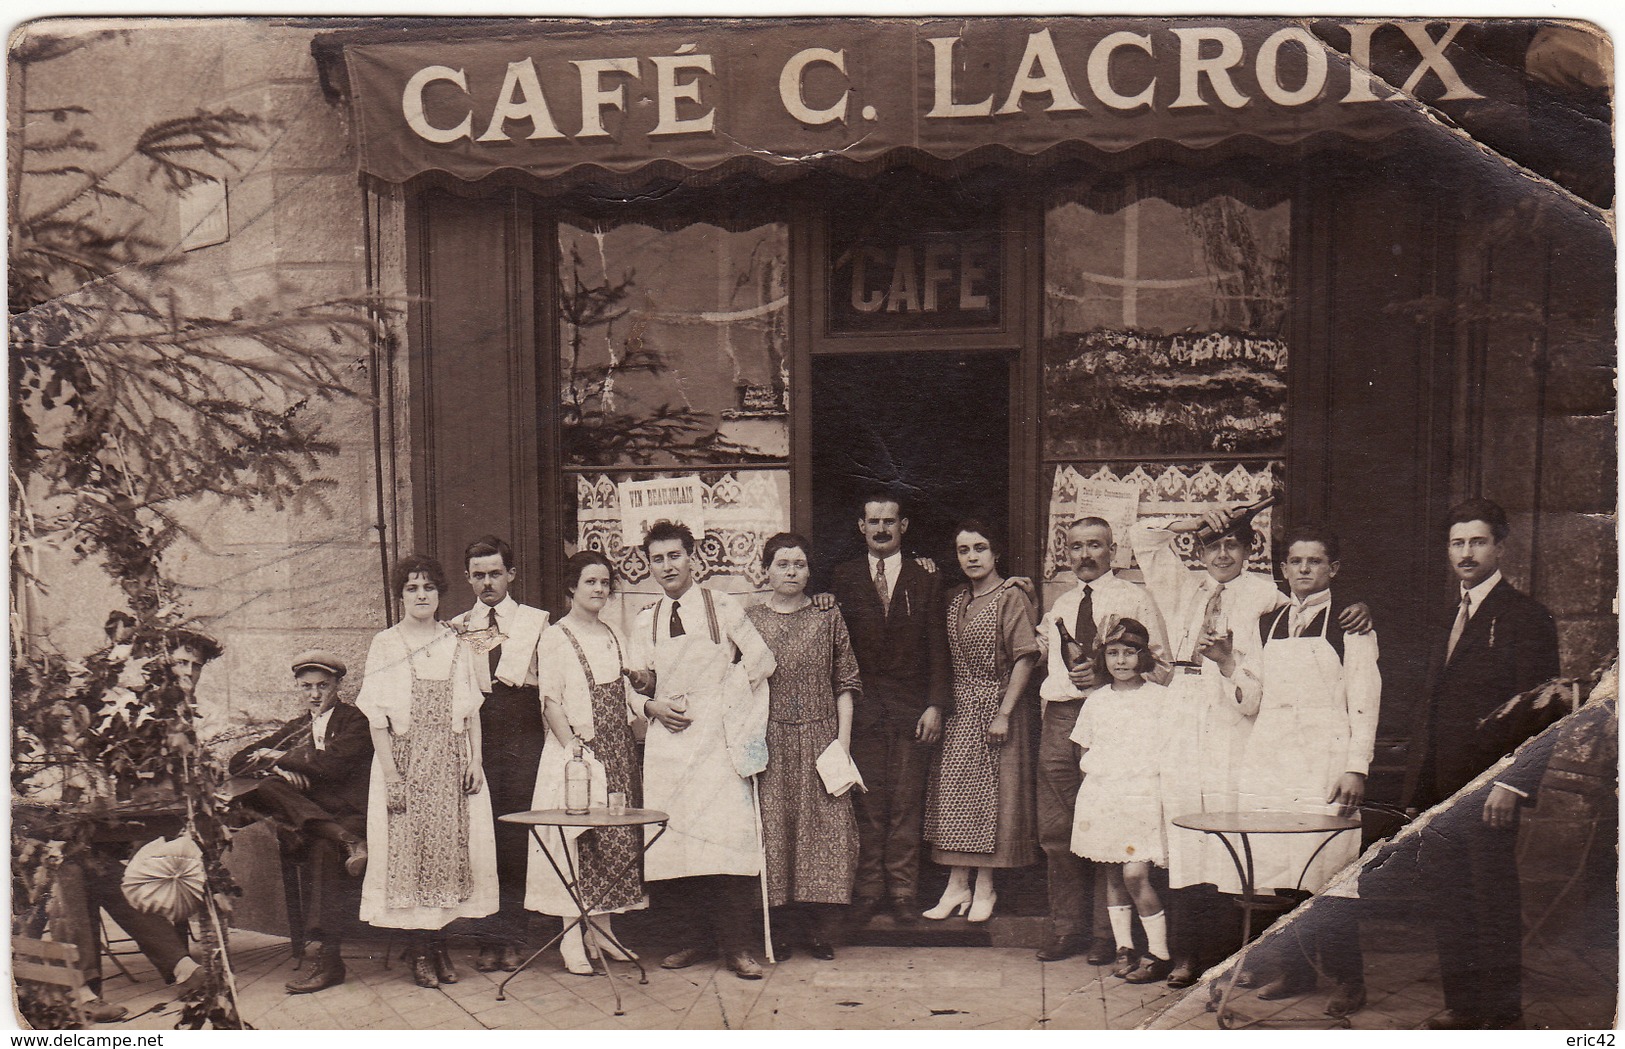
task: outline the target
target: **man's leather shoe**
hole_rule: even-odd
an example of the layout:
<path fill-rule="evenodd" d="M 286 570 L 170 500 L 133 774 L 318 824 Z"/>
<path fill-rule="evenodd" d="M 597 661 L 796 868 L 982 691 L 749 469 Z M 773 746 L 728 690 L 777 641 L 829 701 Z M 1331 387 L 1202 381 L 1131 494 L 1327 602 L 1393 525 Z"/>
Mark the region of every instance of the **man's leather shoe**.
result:
<path fill-rule="evenodd" d="M 1312 980 L 1307 980 L 1300 976 L 1290 973 L 1281 976 L 1262 987 L 1257 992 L 1258 1000 L 1273 1001 L 1301 997 L 1310 993 L 1315 989 Z"/>
<path fill-rule="evenodd" d="M 1483 1028 L 1484 1021 L 1476 1016 L 1448 1009 L 1443 1012 L 1423 1022 L 1422 1028 L 1429 1030 L 1475 1030 Z"/>
<path fill-rule="evenodd" d="M 695 947 L 688 947 L 667 956 L 661 963 L 661 968 L 674 970 L 687 968 L 713 957 L 713 952 L 705 948 Z"/>
<path fill-rule="evenodd" d="M 1137 969 L 1139 964 L 1139 953 L 1132 948 L 1124 947 L 1118 949 L 1116 953 L 1116 964 L 1113 968 L 1110 975 L 1119 978 L 1125 978 Z"/>
<path fill-rule="evenodd" d="M 728 954 L 726 961 L 728 968 L 732 970 L 738 978 L 746 980 L 757 980 L 762 979 L 764 974 L 761 966 L 746 950 Z"/>
<path fill-rule="evenodd" d="M 1111 964 L 1115 957 L 1115 948 L 1110 940 L 1096 937 L 1092 941 L 1086 956 L 1086 962 L 1091 965 L 1100 966 Z"/>
<path fill-rule="evenodd" d="M 1063 934 L 1053 937 L 1049 943 L 1038 951 L 1036 957 L 1041 962 L 1051 962 L 1065 960 L 1087 952 L 1091 945 L 1091 938 L 1082 934 Z"/>
<path fill-rule="evenodd" d="M 850 925 L 854 928 L 861 928 L 870 922 L 880 908 L 882 902 L 879 897 L 867 896 L 854 897 L 848 909 L 847 918 Z"/>
<path fill-rule="evenodd" d="M 835 949 L 831 943 L 821 940 L 815 940 L 809 946 L 809 952 L 812 957 L 819 960 L 828 961 L 835 960 Z"/>
<path fill-rule="evenodd" d="M 126 1007 L 110 1003 L 99 997 L 80 1004 L 79 1009 L 85 1019 L 93 1023 L 111 1023 L 125 1019 L 129 1013 Z"/>
<path fill-rule="evenodd" d="M 1172 959 L 1163 959 L 1147 954 L 1136 969 L 1124 977 L 1125 981 L 1130 984 L 1147 984 L 1164 980 L 1173 969 Z"/>
<path fill-rule="evenodd" d="M 1365 985 L 1362 981 L 1338 983 L 1325 1009 L 1326 1015 L 1336 1018 L 1345 1018 L 1360 1010 L 1366 1003 L 1367 999 Z"/>
<path fill-rule="evenodd" d="M 285 990 L 290 994 L 311 993 L 345 983 L 346 971 L 337 945 L 328 946 L 324 944 L 316 963 L 309 971 L 296 979 L 288 981 L 285 985 Z"/>
<path fill-rule="evenodd" d="M 346 857 L 344 864 L 347 874 L 353 877 L 361 877 L 365 872 L 368 860 L 368 848 L 365 840 L 359 839 L 345 843 Z"/>
<path fill-rule="evenodd" d="M 1171 989 L 1184 989 L 1192 986 L 1197 982 L 1198 974 L 1193 966 L 1188 964 L 1180 964 L 1175 967 L 1168 977 L 1167 986 Z"/>
<path fill-rule="evenodd" d="M 517 971 L 523 963 L 526 955 L 517 945 L 509 945 L 502 948 L 499 966 L 501 970 L 510 972 Z"/>
<path fill-rule="evenodd" d="M 918 920 L 920 913 L 919 905 L 916 897 L 908 896 L 894 897 L 891 902 L 894 921 L 900 925 L 914 925 Z"/>
<path fill-rule="evenodd" d="M 773 946 L 773 952 L 776 961 L 786 961 L 793 957 L 794 953 L 794 948 L 791 944 L 785 943 L 775 943 Z"/>
<path fill-rule="evenodd" d="M 499 971 L 502 967 L 502 952 L 500 948 L 494 945 L 487 944 L 481 946 L 474 967 L 478 972 L 490 972 Z"/>

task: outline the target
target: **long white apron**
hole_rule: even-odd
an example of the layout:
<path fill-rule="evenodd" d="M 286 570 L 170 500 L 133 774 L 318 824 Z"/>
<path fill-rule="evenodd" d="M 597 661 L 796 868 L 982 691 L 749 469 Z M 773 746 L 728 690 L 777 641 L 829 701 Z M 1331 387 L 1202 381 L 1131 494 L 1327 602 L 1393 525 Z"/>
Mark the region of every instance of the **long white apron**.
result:
<path fill-rule="evenodd" d="M 648 851 L 645 863 L 645 881 L 714 874 L 759 875 L 762 853 L 757 834 L 750 779 L 738 775 L 728 749 L 725 725 L 734 675 L 732 644 L 724 633 L 718 645 L 702 629 L 674 638 L 659 636 L 654 648 L 657 698 L 685 701 L 691 725 L 676 734 L 655 721 L 650 722 L 645 745 L 644 807 L 667 812 L 672 819 L 666 832 Z"/>
<path fill-rule="evenodd" d="M 1327 638 L 1332 611 L 1325 609 L 1320 635 L 1267 639 L 1262 650 L 1262 698 L 1238 781 L 1239 809 L 1338 815 L 1338 806 L 1326 802 L 1345 770 L 1349 744 L 1349 721 L 1342 660 Z M 1341 869 L 1358 856 L 1360 837 L 1356 830 L 1339 835 L 1316 854 L 1325 834 L 1252 835 L 1256 887 L 1319 890 Z M 1270 635 L 1290 609 L 1283 607 L 1271 624 Z"/>
<path fill-rule="evenodd" d="M 1223 845 L 1207 834 L 1173 826 L 1173 818 L 1195 813 L 1237 810 L 1237 776 L 1252 729 L 1252 720 L 1240 714 L 1239 705 L 1231 699 L 1217 664 L 1204 659 L 1201 674 L 1188 674 L 1177 669 L 1168 687 L 1170 692 L 1164 714 L 1164 745 L 1160 770 L 1161 795 L 1167 834 L 1169 884 L 1174 889 L 1207 882 L 1230 894 L 1241 891 L 1235 867 Z"/>

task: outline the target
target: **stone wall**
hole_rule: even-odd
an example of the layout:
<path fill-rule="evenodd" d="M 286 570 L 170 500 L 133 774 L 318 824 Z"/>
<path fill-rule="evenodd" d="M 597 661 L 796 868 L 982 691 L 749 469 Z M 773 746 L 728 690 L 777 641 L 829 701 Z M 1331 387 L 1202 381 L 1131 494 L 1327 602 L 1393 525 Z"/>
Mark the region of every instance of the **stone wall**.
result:
<path fill-rule="evenodd" d="M 311 30 L 272 22 L 219 19 L 158 21 L 31 69 L 26 86 L 28 106 L 79 104 L 93 111 L 85 120 L 87 135 L 102 146 L 97 168 L 125 155 L 144 128 L 166 119 L 227 107 L 267 122 L 260 149 L 234 157 L 236 171 L 225 176 L 229 230 L 224 242 L 187 251 L 177 292 L 190 307 L 224 314 L 238 303 L 267 298 L 282 310 L 366 292 L 363 202 L 344 112 L 323 99 L 310 49 Z M 326 438 L 340 448 L 317 472 L 337 483 L 295 506 L 252 510 L 202 501 L 179 508 L 179 518 L 195 535 L 166 554 L 165 571 L 182 586 L 190 612 L 226 646 L 226 656 L 206 670 L 200 685 L 208 736 L 235 735 L 251 724 L 297 713 L 288 661 L 295 652 L 317 644 L 335 650 L 357 669 L 346 691 L 353 691 L 371 634 L 384 624 L 378 541 L 371 405 L 359 398 L 311 406 Z M 102 620 L 119 597 L 93 565 L 75 565 L 64 555 L 42 566 L 52 587 L 41 609 L 41 626 L 60 650 L 77 656 L 99 645 Z M 159 179 L 148 178 L 137 157 L 121 166 L 114 183 L 147 209 L 145 233 L 164 246 L 179 245 L 184 232 L 178 197 Z M 345 373 L 357 394 L 369 393 L 368 347 L 359 344 Z M 39 28 L 57 34 L 95 30 L 99 23 L 63 20 Z"/>

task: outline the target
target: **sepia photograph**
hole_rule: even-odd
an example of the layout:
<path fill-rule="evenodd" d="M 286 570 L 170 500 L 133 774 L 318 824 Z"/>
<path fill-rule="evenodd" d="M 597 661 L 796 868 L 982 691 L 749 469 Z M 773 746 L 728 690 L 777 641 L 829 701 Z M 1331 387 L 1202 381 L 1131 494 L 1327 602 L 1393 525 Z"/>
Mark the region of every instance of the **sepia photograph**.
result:
<path fill-rule="evenodd" d="M 1612 41 L 1604 27 L 1565 18 L 1366 16 L 239 17 L 46 17 L 13 26 L 7 46 L 12 1027 L 47 1031 L 1612 1030 L 1619 1011 L 1617 271 Z"/>

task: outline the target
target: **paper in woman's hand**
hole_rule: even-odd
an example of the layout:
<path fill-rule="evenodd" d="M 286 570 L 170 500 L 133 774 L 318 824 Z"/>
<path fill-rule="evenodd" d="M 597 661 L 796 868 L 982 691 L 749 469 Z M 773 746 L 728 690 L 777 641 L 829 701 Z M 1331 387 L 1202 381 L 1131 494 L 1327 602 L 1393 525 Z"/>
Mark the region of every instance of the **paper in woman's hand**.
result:
<path fill-rule="evenodd" d="M 827 792 L 834 797 L 843 796 L 854 787 L 867 793 L 863 777 L 838 739 L 832 741 L 819 756 L 815 765 Z"/>

